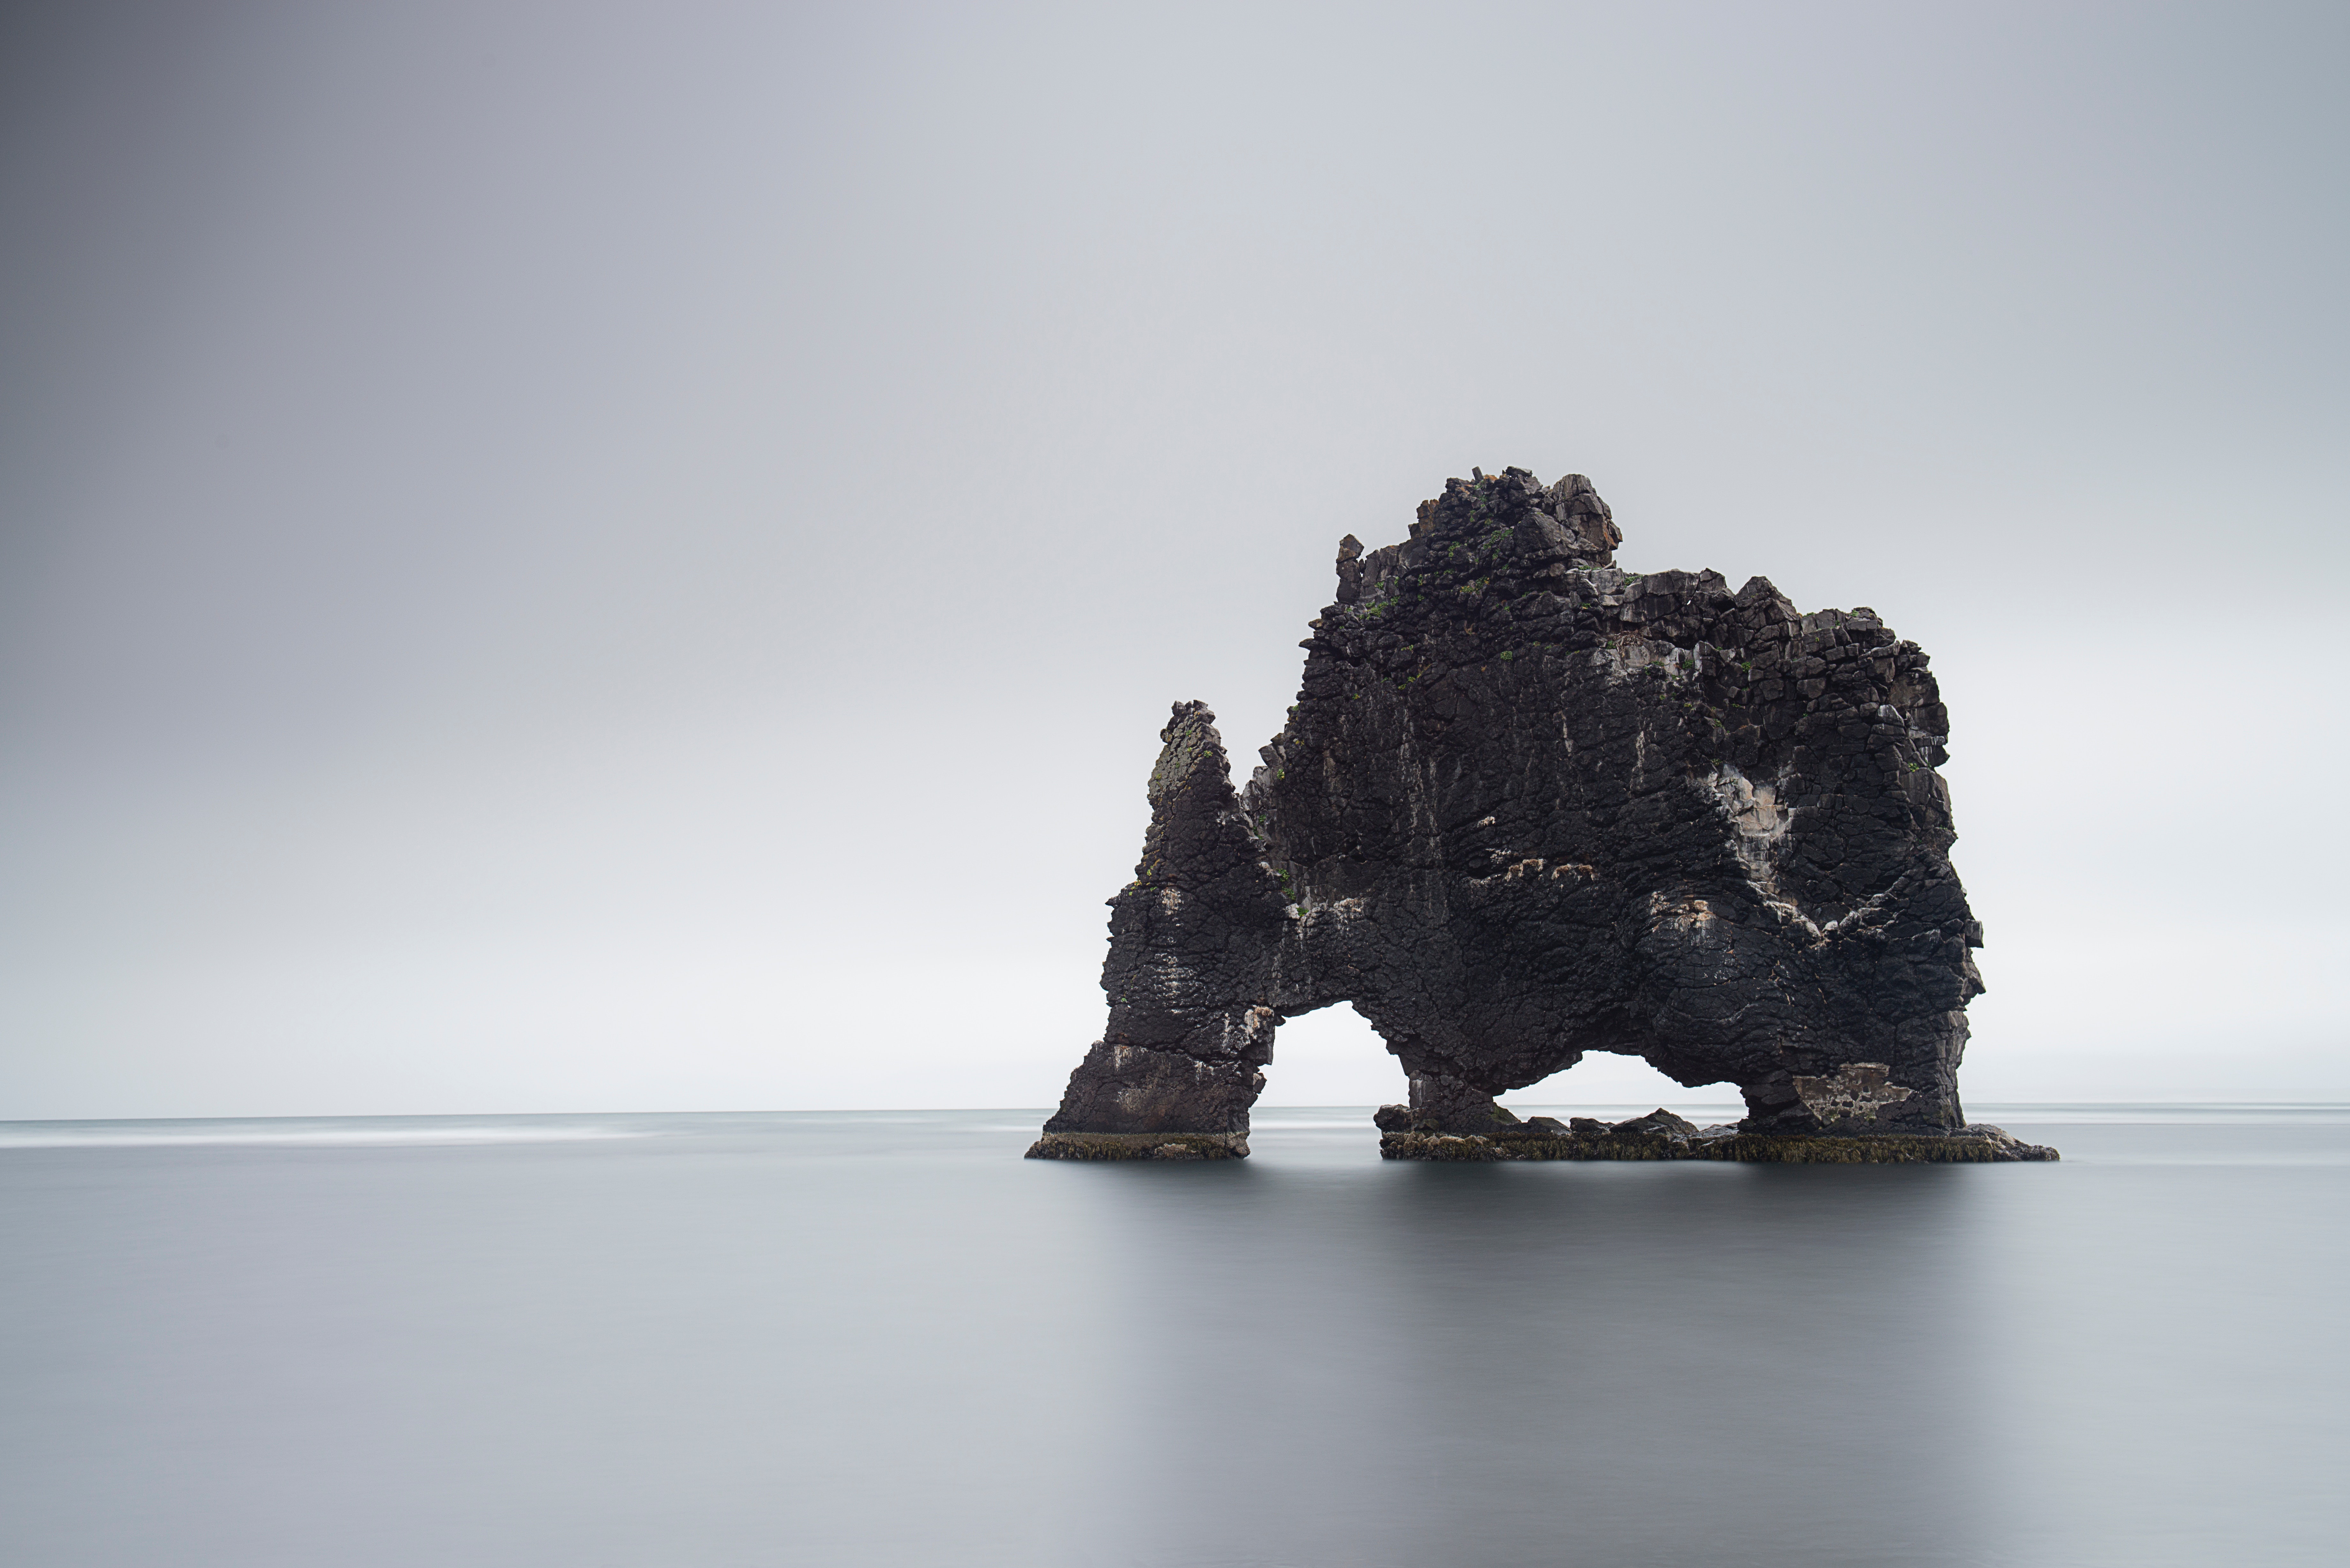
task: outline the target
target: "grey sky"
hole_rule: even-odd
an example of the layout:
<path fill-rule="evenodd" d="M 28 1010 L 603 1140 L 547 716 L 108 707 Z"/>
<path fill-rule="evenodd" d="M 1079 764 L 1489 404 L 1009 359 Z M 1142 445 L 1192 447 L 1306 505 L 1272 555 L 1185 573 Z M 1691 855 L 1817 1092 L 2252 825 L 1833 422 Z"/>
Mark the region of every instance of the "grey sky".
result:
<path fill-rule="evenodd" d="M 1101 901 L 1131 872 L 1154 734 L 1171 699 L 1207 699 L 1243 767 L 1280 722 L 1341 533 L 1389 543 L 1447 475 L 1509 464 L 1591 474 L 1624 527 L 1626 564 L 1767 574 L 1804 607 L 1869 605 L 1933 653 L 1951 709 L 1960 865 L 1991 933 L 1965 1085 L 1973 1098 L 2350 1096 L 2338 790 L 2350 257 L 2350 11 L 2333 5 L 1222 6 L 92 3 L 12 7 L 0 63 L 0 1116 L 1048 1103 L 1100 1019 Z M 1367 1099 L 1401 1085 L 1349 1019 L 1291 1024 L 1268 1100 Z"/>

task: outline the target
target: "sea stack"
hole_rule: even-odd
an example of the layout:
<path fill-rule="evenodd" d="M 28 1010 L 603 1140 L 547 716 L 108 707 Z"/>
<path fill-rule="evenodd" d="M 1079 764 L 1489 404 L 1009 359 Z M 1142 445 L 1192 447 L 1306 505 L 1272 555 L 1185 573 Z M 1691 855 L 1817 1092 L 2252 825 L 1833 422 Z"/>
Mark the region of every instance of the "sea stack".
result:
<path fill-rule="evenodd" d="M 1622 572 L 1611 511 L 1581 474 L 1547 485 L 1517 468 L 1449 482 L 1398 544 L 1367 551 L 1350 535 L 1338 545 L 1336 601 L 1313 621 L 1297 705 L 1238 793 L 1210 710 L 1176 703 L 1149 787 L 1153 813 L 1135 878 L 1111 902 L 1107 1028 L 1077 1067 L 1032 1158 L 1190 1159 L 1245 1157 L 1249 1119 L 1282 1018 L 1349 1002 L 1368 1019 L 1409 1077 L 1409 1103 L 1378 1112 L 1383 1155 L 1417 1159 L 1692 1158 L 1810 1161 L 1986 1161 L 2054 1158 L 1963 1116 L 1957 1084 L 1982 933 L 1947 856 L 1955 836 L 1943 779 L 1949 722 L 1925 654 L 1865 608 L 1803 613 L 1762 576 L 1735 590 L 1716 572 Z M 1735 1084 L 1747 1107 L 1742 1122 L 1703 1130 L 1666 1114 L 1617 1124 L 1516 1119 L 1493 1096 L 1534 1084 L 1594 1051 L 1638 1055 L 1683 1085 Z"/>

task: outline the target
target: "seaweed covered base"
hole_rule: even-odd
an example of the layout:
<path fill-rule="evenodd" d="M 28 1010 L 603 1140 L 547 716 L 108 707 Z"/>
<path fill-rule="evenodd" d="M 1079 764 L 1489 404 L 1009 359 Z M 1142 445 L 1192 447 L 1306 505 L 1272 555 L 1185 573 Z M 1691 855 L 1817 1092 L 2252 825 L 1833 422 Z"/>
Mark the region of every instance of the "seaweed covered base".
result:
<path fill-rule="evenodd" d="M 1452 1162 L 1529 1160 L 1703 1160 L 1761 1163 L 1998 1163 L 2058 1160 L 2056 1148 L 2025 1143 L 1996 1127 L 1974 1123 L 1949 1134 L 1879 1133 L 1785 1135 L 1742 1133 L 1734 1124 L 1701 1128 L 1662 1108 L 1649 1116 L 1613 1125 L 1578 1116 L 1565 1125 L 1549 1116 L 1496 1122 L 1489 1129 L 1470 1133 L 1409 1125 L 1399 1106 L 1385 1108 L 1380 1150 L 1382 1158 Z"/>
<path fill-rule="evenodd" d="M 1046 1132 L 1026 1151 L 1025 1158 L 1075 1160 L 1183 1160 L 1246 1158 L 1250 1153 L 1245 1133 L 1123 1133 Z"/>
<path fill-rule="evenodd" d="M 1780 1135 L 1741 1132 L 1733 1123 L 1701 1128 L 1666 1110 L 1613 1125 L 1578 1116 L 1565 1124 L 1544 1116 L 1520 1121 L 1503 1112 L 1485 1130 L 1467 1132 L 1413 1123 L 1398 1106 L 1385 1109 L 1379 1151 L 1382 1158 L 1441 1162 L 1701 1160 L 1759 1163 L 2001 1163 L 2057 1160 L 2057 1149 L 2023 1142 L 1993 1125 L 1972 1124 L 1950 1134 L 1874 1133 Z M 1094 1161 L 1239 1159 L 1250 1155 L 1245 1133 L 1045 1133 L 1025 1152 L 1028 1158 Z"/>

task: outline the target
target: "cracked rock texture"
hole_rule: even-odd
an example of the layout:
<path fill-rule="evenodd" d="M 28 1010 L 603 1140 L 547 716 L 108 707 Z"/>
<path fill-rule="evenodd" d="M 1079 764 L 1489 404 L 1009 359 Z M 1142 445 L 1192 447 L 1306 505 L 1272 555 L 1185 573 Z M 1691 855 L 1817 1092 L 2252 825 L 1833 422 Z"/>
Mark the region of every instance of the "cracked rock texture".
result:
<path fill-rule="evenodd" d="M 1940 764 L 1950 725 L 1925 654 L 1865 608 L 1802 613 L 1764 577 L 1734 588 L 1715 572 L 1617 570 L 1611 513 L 1583 475 L 1547 484 L 1515 468 L 1447 484 L 1397 545 L 1339 545 L 1336 601 L 1313 621 L 1299 701 L 1243 791 L 1235 792 L 1212 713 L 1201 702 L 1176 704 L 1149 785 L 1152 817 L 1136 877 L 1112 901 L 1107 1032 L 1076 1069 L 1039 1155 L 1060 1135 L 1243 1135 L 1282 1018 L 1347 1002 L 1367 1016 L 1409 1075 L 1409 1103 L 1380 1113 L 1389 1140 L 1528 1131 L 1492 1102 L 1600 1051 L 1639 1055 L 1687 1086 L 1731 1082 L 1745 1098 L 1742 1136 L 1969 1137 L 1956 1085 L 1981 934 L 1947 857 L 1954 834 Z"/>

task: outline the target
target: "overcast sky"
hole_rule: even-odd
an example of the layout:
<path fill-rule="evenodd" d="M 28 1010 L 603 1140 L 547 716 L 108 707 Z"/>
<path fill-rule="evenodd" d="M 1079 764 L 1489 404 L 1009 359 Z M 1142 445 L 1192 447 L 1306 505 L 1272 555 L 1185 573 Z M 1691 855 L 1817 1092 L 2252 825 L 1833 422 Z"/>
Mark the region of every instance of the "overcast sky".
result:
<path fill-rule="evenodd" d="M 1131 873 L 1156 732 L 1172 699 L 1209 701 L 1244 770 L 1289 703 L 1340 535 L 1391 543 L 1448 475 L 1508 465 L 1591 474 L 1625 530 L 1624 565 L 1768 575 L 1804 607 L 1870 606 L 1932 654 L 1952 711 L 1958 864 L 1990 932 L 1964 1087 L 1970 1099 L 2350 1098 L 2340 653 L 2350 484 L 2350 10 L 2337 5 L 1109 5 L 78 0 L 6 9 L 0 70 L 0 1116 L 1048 1105 L 1100 1022 L 1105 900 Z M 1395 1098 L 1402 1078 L 1349 1012 L 1285 1029 L 1269 1103 Z M 1518 1099 L 1654 1096 L 1648 1068 L 1601 1058 Z"/>

